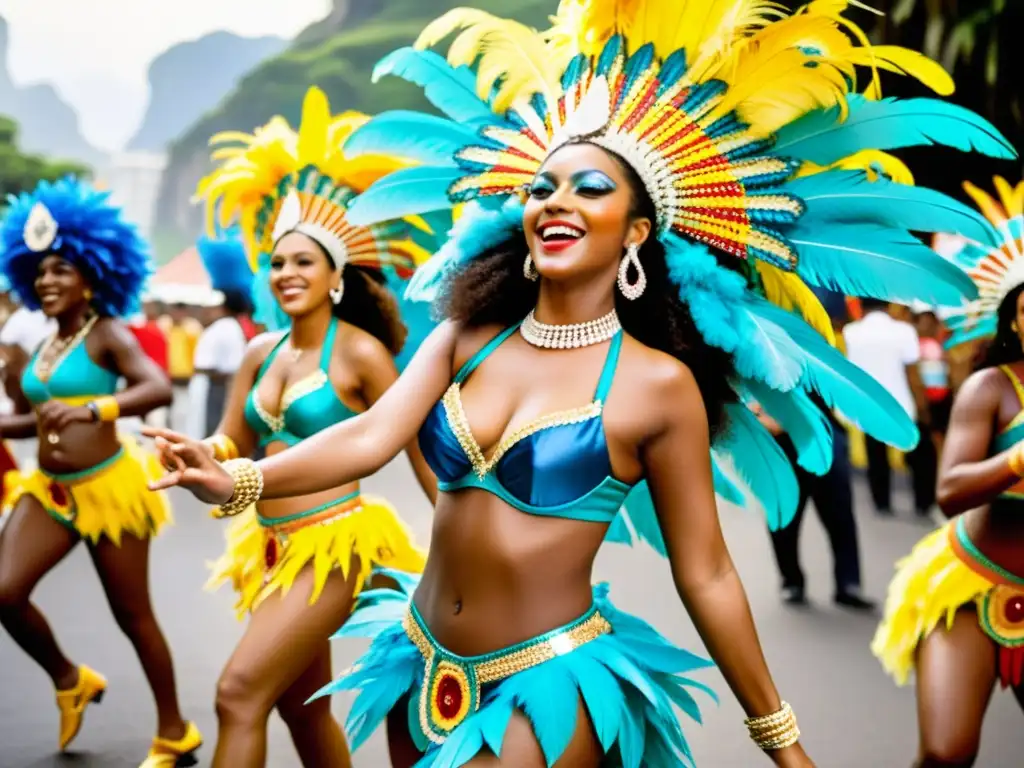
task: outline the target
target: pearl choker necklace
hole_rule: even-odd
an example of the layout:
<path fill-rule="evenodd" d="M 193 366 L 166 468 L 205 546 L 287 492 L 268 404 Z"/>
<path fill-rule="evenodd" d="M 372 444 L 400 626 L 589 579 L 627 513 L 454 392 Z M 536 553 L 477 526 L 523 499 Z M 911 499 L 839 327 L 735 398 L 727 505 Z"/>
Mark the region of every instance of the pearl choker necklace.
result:
<path fill-rule="evenodd" d="M 531 310 L 520 326 L 520 334 L 530 345 L 552 349 L 570 349 L 584 347 L 601 343 L 610 339 L 622 328 L 615 309 L 609 313 L 596 319 L 582 323 L 562 325 L 545 324 L 535 319 L 534 310 Z"/>

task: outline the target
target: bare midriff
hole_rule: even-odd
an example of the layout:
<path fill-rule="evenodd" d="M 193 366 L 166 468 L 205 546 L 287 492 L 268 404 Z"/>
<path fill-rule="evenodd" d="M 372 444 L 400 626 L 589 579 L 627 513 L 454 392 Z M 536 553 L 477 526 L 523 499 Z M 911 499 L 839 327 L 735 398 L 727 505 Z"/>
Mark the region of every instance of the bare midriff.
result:
<path fill-rule="evenodd" d="M 494 495 L 478 489 L 465 489 L 450 494 L 440 493 L 435 513 L 429 558 L 414 603 L 436 639 L 451 652 L 465 656 L 481 655 L 511 646 L 570 623 L 586 612 L 592 605 L 591 570 L 608 526 L 603 524 L 530 515 L 513 508 Z"/>

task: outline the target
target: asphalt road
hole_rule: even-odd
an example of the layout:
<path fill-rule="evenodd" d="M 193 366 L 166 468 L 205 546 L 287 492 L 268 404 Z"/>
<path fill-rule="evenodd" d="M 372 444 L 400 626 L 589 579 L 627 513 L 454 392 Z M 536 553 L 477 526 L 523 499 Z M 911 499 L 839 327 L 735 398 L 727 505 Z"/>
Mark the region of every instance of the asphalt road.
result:
<path fill-rule="evenodd" d="M 756 515 L 727 507 L 721 514 L 729 544 L 747 587 L 765 652 L 780 690 L 797 711 L 808 751 L 822 768 L 904 768 L 912 762 L 916 744 L 915 706 L 912 688 L 896 689 L 867 650 L 877 618 L 845 612 L 831 605 L 830 562 L 822 529 L 812 514 L 806 520 L 802 546 L 813 607 L 801 610 L 779 605 L 775 570 L 765 530 Z M 91 708 L 72 755 L 55 756 L 58 719 L 48 680 L 0 630 L 0 768 L 48 768 L 55 765 L 82 768 L 135 768 L 144 756 L 154 725 L 152 703 L 133 650 L 114 625 L 85 551 L 76 551 L 41 583 L 36 596 L 65 650 L 106 674 L 110 686 L 102 706 Z M 211 745 L 200 751 L 200 765 L 208 766 L 217 727 L 212 707 L 215 679 L 242 630 L 231 612 L 232 596 L 226 589 L 214 594 L 202 592 L 207 562 L 220 553 L 221 529 L 190 496 L 174 495 L 177 523 L 154 545 L 151 581 L 157 611 L 174 652 L 184 712 L 199 723 Z M 672 587 L 667 566 L 647 550 L 607 545 L 598 560 L 594 578 L 611 582 L 615 602 L 653 622 L 667 636 L 696 651 L 703 648 Z M 686 726 L 700 768 L 753 768 L 770 764 L 748 741 L 739 707 L 713 669 L 700 677 L 722 693 L 721 705 L 706 704 L 704 726 Z M 866 487 L 857 490 L 866 593 L 882 596 L 895 561 L 927 530 L 911 519 L 877 520 L 868 510 Z M 1024 734 L 1020 712 L 1009 693 L 995 696 L 986 724 L 978 768 L 1011 768 L 1024 764 Z M 424 542 L 428 538 L 430 512 L 403 458 L 365 483 L 367 489 L 390 497 L 405 513 Z M 283 724 L 274 715 L 270 731 L 269 766 L 287 768 L 298 764 Z M 357 768 L 376 768 L 388 765 L 381 731 L 354 757 Z M 362 641 L 338 641 L 334 649 L 336 670 L 350 663 L 365 646 Z M 343 718 L 351 700 L 341 696 L 334 701 L 337 717 Z"/>

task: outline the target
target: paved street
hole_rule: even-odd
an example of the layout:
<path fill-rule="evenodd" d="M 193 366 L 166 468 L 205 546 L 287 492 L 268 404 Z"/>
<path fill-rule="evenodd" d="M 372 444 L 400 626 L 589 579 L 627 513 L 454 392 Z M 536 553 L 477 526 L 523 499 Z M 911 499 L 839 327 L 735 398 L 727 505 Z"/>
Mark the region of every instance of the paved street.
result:
<path fill-rule="evenodd" d="M 822 530 L 813 514 L 806 519 L 803 546 L 813 607 L 802 612 L 778 604 L 776 577 L 766 533 L 757 517 L 729 507 L 721 512 L 731 550 L 747 586 L 765 651 L 779 687 L 798 713 L 806 746 L 821 768 L 904 768 L 911 763 L 916 741 L 913 691 L 896 689 L 867 650 L 876 619 L 842 612 L 831 605 L 830 563 Z M 43 582 L 36 595 L 64 647 L 77 659 L 101 670 L 110 682 L 103 705 L 91 709 L 73 755 L 56 757 L 57 713 L 47 679 L 0 630 L 0 768 L 48 768 L 56 765 L 83 768 L 135 768 L 144 754 L 153 728 L 152 704 L 132 649 L 113 624 L 85 551 L 77 551 Z M 208 766 L 216 731 L 212 703 L 216 677 L 241 631 L 231 612 L 232 596 L 227 590 L 211 595 L 200 590 L 207 575 L 204 564 L 220 552 L 222 531 L 190 497 L 175 495 L 178 524 L 155 544 L 151 579 L 158 613 L 173 648 L 185 715 L 196 719 L 211 743 L 200 752 L 200 765 Z M 594 578 L 611 581 L 617 604 L 654 622 L 665 634 L 691 648 L 702 648 L 673 590 L 667 566 L 647 550 L 607 546 L 598 561 Z M 722 705 L 706 704 L 704 725 L 687 728 L 700 768 L 751 768 L 768 765 L 747 739 L 742 713 L 716 672 L 701 677 L 722 693 Z M 879 522 L 867 510 L 866 488 L 858 488 L 866 592 L 881 597 L 895 559 L 905 553 L 926 529 L 908 518 Z M 998 694 L 989 713 L 979 768 L 1010 768 L 1021 765 L 1024 738 L 1020 713 L 1009 694 Z M 403 458 L 366 483 L 367 490 L 387 495 L 402 508 L 425 542 L 429 531 L 429 511 Z M 298 765 L 285 729 L 275 716 L 271 723 L 269 765 L 274 768 Z M 356 755 L 355 766 L 373 768 L 387 766 L 382 732 Z M 364 645 L 355 640 L 335 643 L 335 668 L 350 664 Z M 338 697 L 334 709 L 340 718 L 346 713 L 350 700 Z"/>

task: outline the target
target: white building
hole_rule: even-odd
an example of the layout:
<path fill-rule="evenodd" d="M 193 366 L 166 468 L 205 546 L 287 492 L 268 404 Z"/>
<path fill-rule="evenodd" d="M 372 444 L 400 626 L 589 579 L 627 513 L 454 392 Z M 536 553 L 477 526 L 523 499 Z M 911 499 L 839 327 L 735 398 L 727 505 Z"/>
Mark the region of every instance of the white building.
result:
<path fill-rule="evenodd" d="M 123 207 L 126 218 L 137 225 L 142 236 L 148 240 L 152 236 L 156 204 L 162 176 L 168 160 L 166 154 L 147 152 L 122 152 L 111 155 L 108 166 L 97 174 L 97 186 L 111 190 L 111 202 Z"/>

